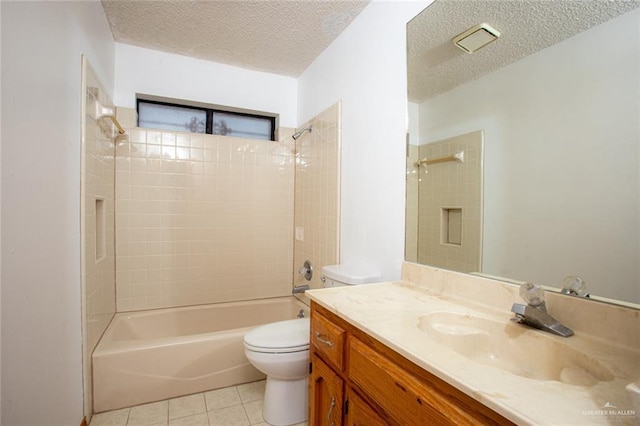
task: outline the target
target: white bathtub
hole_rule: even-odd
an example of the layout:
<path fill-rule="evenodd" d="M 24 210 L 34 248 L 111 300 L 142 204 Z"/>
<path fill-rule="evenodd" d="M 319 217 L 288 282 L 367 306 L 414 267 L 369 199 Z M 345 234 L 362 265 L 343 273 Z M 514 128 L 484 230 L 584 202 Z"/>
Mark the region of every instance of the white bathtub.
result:
<path fill-rule="evenodd" d="M 259 325 L 294 318 L 302 308 L 308 317 L 308 307 L 293 297 L 278 298 L 148 311 L 117 313 L 93 353 L 93 370 L 94 412 L 101 412 L 262 379 L 264 376 L 249 363 L 244 354 L 243 337 L 246 332 Z"/>

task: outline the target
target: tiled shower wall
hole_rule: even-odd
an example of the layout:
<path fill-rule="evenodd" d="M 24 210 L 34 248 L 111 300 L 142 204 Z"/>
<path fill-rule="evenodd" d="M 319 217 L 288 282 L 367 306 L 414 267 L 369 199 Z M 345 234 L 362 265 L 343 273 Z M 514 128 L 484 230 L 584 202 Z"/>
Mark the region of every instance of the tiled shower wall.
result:
<path fill-rule="evenodd" d="M 290 295 L 292 286 L 294 190 L 293 142 L 276 142 L 135 128 L 130 128 L 128 141 L 118 144 L 116 163 L 116 251 L 117 311 L 127 311 Z"/>
<path fill-rule="evenodd" d="M 299 128 L 313 127 L 311 132 L 306 132 L 296 141 L 295 192 L 295 210 L 294 225 L 296 233 L 295 237 L 294 272 L 294 285 L 308 284 L 313 288 L 322 288 L 321 275 L 322 266 L 339 263 L 339 218 L 340 180 L 341 106 L 338 102 Z M 309 260 L 313 266 L 314 272 L 311 282 L 307 281 L 298 273 L 298 269 L 303 266 L 305 260 Z"/>
<path fill-rule="evenodd" d="M 482 244 L 482 162 L 483 132 L 477 131 L 425 145 L 420 145 L 419 158 L 435 158 L 452 155 L 457 152 L 464 151 L 464 162 L 446 162 L 419 167 L 418 236 L 418 249 L 417 258 L 419 263 L 462 272 L 479 272 L 481 268 Z M 456 208 L 461 209 L 461 244 L 446 243 L 443 239 L 444 229 L 446 225 L 443 216 L 443 209 Z"/>
<path fill-rule="evenodd" d="M 407 170 L 406 183 L 405 238 L 405 260 L 411 262 L 417 262 L 418 250 L 418 193 L 420 174 L 420 169 L 415 165 L 419 159 L 419 146 L 415 145 L 408 145 L 406 169 Z"/>
<path fill-rule="evenodd" d="M 83 71 L 85 100 L 83 138 L 81 158 L 81 268 L 83 303 L 83 376 L 85 392 L 85 414 L 90 414 L 92 406 L 91 355 L 101 336 L 115 312 L 115 264 L 114 241 L 114 168 L 115 145 L 112 139 L 112 125 L 108 119 L 95 120 L 95 100 L 108 107 L 110 102 L 88 62 L 83 60 Z M 101 205 L 96 212 L 96 205 Z"/>

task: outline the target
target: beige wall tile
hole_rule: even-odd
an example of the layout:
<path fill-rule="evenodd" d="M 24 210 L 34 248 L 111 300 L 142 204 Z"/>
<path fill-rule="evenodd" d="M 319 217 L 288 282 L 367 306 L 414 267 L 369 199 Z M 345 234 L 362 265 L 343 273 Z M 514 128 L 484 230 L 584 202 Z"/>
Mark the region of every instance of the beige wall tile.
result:
<path fill-rule="evenodd" d="M 96 101 L 106 106 L 111 103 L 90 66 L 86 63 L 86 77 L 84 129 L 81 160 L 81 262 L 83 325 L 83 348 L 85 400 L 85 411 L 90 413 L 92 402 L 92 384 L 90 366 L 91 353 L 115 312 L 115 235 L 114 222 L 115 218 L 114 187 L 116 146 L 113 139 L 113 128 L 109 120 L 96 120 L 94 113 Z M 95 208 L 99 202 L 102 206 L 99 211 Z"/>
<path fill-rule="evenodd" d="M 321 279 L 321 267 L 327 265 L 339 263 L 339 231 L 340 169 L 341 105 L 337 103 L 300 127 L 312 126 L 312 131 L 304 134 L 296 141 L 295 192 L 295 204 L 294 227 L 303 231 L 304 240 L 296 239 L 294 243 L 294 285 L 300 285 L 308 283 L 297 271 L 307 259 L 311 262 L 315 271 L 310 285 L 313 289 L 322 287 Z"/>
<path fill-rule="evenodd" d="M 405 247 L 405 260 L 411 262 L 417 262 L 418 240 L 418 220 L 419 180 L 421 177 L 421 169 L 415 165 L 419 159 L 419 147 L 416 145 L 409 145 L 408 150 L 407 163 L 406 190 Z"/>
<path fill-rule="evenodd" d="M 291 150 L 281 143 L 207 135 L 200 135 L 132 128 L 131 134 L 137 142 L 124 142 L 118 149 L 116 177 L 117 291 L 117 310 L 124 311 L 290 295 L 293 252 L 293 159 Z"/>
<path fill-rule="evenodd" d="M 464 162 L 444 162 L 420 167 L 416 183 L 408 181 L 407 187 L 414 191 L 417 184 L 417 202 L 414 198 L 407 204 L 416 210 L 407 213 L 407 224 L 415 226 L 414 215 L 417 210 L 417 235 L 415 228 L 407 229 L 407 234 L 416 235 L 417 245 L 417 262 L 462 272 L 475 272 L 480 270 L 482 255 L 481 237 L 482 229 L 482 158 L 483 136 L 481 130 L 419 147 L 418 158 L 435 158 L 452 155 L 457 152 L 464 151 Z M 443 240 L 444 217 L 443 210 L 450 208 L 461 209 L 462 215 L 461 244 L 449 244 Z M 413 246 L 407 248 L 407 253 L 411 253 Z M 407 238 L 407 242 L 414 240 Z"/>

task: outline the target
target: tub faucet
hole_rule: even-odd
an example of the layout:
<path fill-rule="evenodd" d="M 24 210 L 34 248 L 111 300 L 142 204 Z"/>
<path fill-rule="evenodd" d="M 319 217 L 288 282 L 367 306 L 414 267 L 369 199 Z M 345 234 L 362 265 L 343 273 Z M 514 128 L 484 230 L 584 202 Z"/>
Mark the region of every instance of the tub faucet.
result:
<path fill-rule="evenodd" d="M 295 294 L 304 293 L 305 291 L 310 289 L 310 286 L 308 285 L 301 285 L 297 286 L 294 286 L 292 290 L 292 294 Z"/>
<path fill-rule="evenodd" d="M 306 260 L 303 265 L 303 266 L 298 269 L 298 273 L 303 276 L 307 281 L 311 281 L 314 272 L 313 267 L 310 261 Z"/>
<path fill-rule="evenodd" d="M 544 290 L 539 286 L 529 283 L 525 283 L 520 286 L 520 295 L 528 304 L 526 305 L 513 303 L 511 310 L 516 315 L 510 320 L 564 337 L 569 337 L 574 334 L 572 330 L 562 324 L 547 313 L 546 306 L 544 299 Z"/>

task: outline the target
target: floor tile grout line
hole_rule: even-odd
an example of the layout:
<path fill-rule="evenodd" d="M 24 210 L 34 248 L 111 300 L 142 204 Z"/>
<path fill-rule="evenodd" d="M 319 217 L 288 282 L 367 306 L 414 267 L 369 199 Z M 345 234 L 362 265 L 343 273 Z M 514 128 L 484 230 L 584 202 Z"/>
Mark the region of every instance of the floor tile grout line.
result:
<path fill-rule="evenodd" d="M 174 399 L 182 398 L 182 396 L 173 398 L 168 398 L 157 402 L 166 402 L 166 424 L 168 425 L 171 421 L 202 414 L 206 414 L 208 426 L 212 426 L 209 417 L 209 413 L 216 410 L 220 410 L 234 406 L 241 405 L 247 421 L 251 424 L 251 422 L 247 408 L 247 404 L 251 404 L 261 400 L 261 398 L 254 399 L 247 401 L 243 399 L 242 394 L 239 389 L 240 386 L 264 381 L 264 379 L 258 381 L 229 386 L 235 390 L 235 392 L 239 399 L 239 403 L 226 407 L 210 408 L 205 395 L 208 392 L 212 392 L 218 389 L 196 393 L 190 395 L 201 395 L 204 401 L 205 412 L 197 413 L 178 417 L 174 419 L 170 419 L 170 401 Z M 131 416 L 132 409 L 141 406 L 152 404 L 153 402 L 145 404 L 141 404 L 131 407 L 126 407 L 120 410 L 126 410 L 125 426 L 134 426 L 129 424 L 132 419 Z M 111 410 L 96 414 L 110 413 L 118 410 Z M 263 397 L 264 392 L 264 386 L 261 392 Z M 246 392 L 244 397 L 247 397 Z"/>

